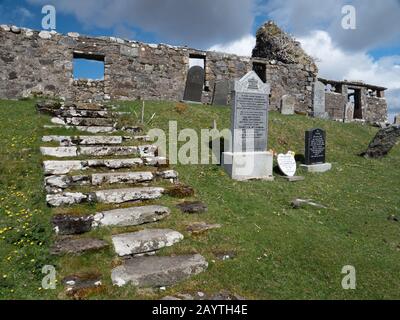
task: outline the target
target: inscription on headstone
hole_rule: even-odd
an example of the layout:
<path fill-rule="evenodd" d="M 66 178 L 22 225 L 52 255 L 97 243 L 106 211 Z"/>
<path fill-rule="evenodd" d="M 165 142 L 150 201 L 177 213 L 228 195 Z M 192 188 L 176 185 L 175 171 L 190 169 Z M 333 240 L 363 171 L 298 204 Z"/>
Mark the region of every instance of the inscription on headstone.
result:
<path fill-rule="evenodd" d="M 205 76 L 203 67 L 198 66 L 194 66 L 189 69 L 187 77 L 186 85 L 183 100 L 186 101 L 201 102 Z"/>
<path fill-rule="evenodd" d="M 233 103 L 233 120 L 232 122 L 234 135 L 233 140 L 233 152 L 249 152 L 266 151 L 267 147 L 268 115 L 269 94 L 270 86 L 262 82 L 253 70 L 240 80 L 235 83 Z"/>
<path fill-rule="evenodd" d="M 316 129 L 307 130 L 305 134 L 305 165 L 311 165 L 325 163 L 326 136 L 326 132 L 323 130 L 318 128 Z"/>
<path fill-rule="evenodd" d="M 279 154 L 277 157 L 278 165 L 282 173 L 289 177 L 293 177 L 295 175 L 297 168 L 297 166 L 295 158 L 292 152 L 288 152 L 287 154 Z"/>
<path fill-rule="evenodd" d="M 325 86 L 323 82 L 317 81 L 314 85 L 314 94 L 313 103 L 314 117 L 318 118 L 322 118 L 324 119 L 328 117 L 325 106 Z"/>

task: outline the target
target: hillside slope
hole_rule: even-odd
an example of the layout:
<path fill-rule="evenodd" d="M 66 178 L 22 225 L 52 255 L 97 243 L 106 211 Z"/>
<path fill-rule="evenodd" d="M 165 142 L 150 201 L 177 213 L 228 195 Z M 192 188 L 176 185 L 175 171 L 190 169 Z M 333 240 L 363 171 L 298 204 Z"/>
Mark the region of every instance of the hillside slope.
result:
<path fill-rule="evenodd" d="M 277 177 L 275 182 L 235 182 L 217 165 L 176 165 L 181 180 L 196 189 L 195 198 L 208 204 L 208 212 L 199 216 L 183 214 L 174 206 L 181 201 L 167 196 L 165 200 L 172 209 L 172 215 L 158 226 L 172 228 L 183 233 L 187 240 L 174 246 L 174 253 L 186 253 L 199 252 L 207 258 L 210 267 L 206 272 L 164 292 L 145 293 L 129 288 L 120 289 L 111 286 L 109 278 L 113 255 L 109 251 L 68 258 L 54 258 L 47 253 L 53 237 L 50 222 L 50 211 L 45 204 L 39 147 L 41 135 L 72 133 L 63 129 L 42 129 L 50 118 L 36 113 L 33 101 L 0 101 L 0 115 L 2 122 L 0 133 L 0 298 L 66 298 L 61 285 L 55 290 L 41 290 L 42 265 L 55 265 L 58 272 L 58 279 L 75 272 L 102 273 L 105 285 L 102 290 L 89 294 L 86 298 L 156 298 L 177 293 L 207 292 L 211 294 L 221 290 L 227 290 L 248 298 L 269 299 L 367 299 L 400 298 L 400 284 L 397 278 L 400 267 L 400 222 L 387 219 L 391 215 L 400 216 L 399 188 L 400 184 L 400 146 L 396 147 L 389 156 L 382 160 L 367 160 L 356 155 L 366 148 L 377 129 L 356 124 L 343 124 L 297 116 L 283 116 L 277 113 L 270 113 L 269 128 L 269 148 L 285 153 L 290 150 L 302 155 L 304 147 L 304 130 L 320 126 L 327 131 L 327 161 L 333 163 L 333 171 L 320 175 L 304 174 L 307 180 L 296 183 L 289 183 Z M 215 119 L 219 130 L 230 127 L 230 109 L 207 106 L 192 106 L 178 110 L 173 102 L 146 102 L 145 115 L 146 120 L 156 113 L 148 128 L 168 129 L 168 120 L 176 120 L 179 128 L 208 129 Z M 222 224 L 222 228 L 197 236 L 191 236 L 186 231 L 186 225 L 194 220 Z M 357 271 L 357 291 L 342 290 L 342 267 L 353 264 Z M 294 210 L 289 203 L 296 197 L 323 203 L 328 209 L 309 208 Z M 121 102 L 121 111 L 133 111 L 124 121 L 135 123 L 142 107 L 136 102 Z M 86 205 L 77 207 L 80 213 L 92 213 L 100 207 Z M 226 253 L 233 254 L 233 259 L 223 261 L 217 257 Z M 111 229 L 102 231 L 106 239 L 113 233 Z M 170 253 L 169 249 L 163 249 L 162 254 Z"/>

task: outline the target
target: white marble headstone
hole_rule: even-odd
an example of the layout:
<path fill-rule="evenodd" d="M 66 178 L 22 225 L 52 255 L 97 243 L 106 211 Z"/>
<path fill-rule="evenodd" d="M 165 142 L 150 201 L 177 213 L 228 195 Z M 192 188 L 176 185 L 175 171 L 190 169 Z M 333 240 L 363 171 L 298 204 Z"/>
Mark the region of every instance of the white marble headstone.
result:
<path fill-rule="evenodd" d="M 289 152 L 286 154 L 279 154 L 277 158 L 278 162 L 278 165 L 282 173 L 289 177 L 291 177 L 295 176 L 297 170 L 297 166 L 295 158 L 293 154 L 294 153 Z"/>

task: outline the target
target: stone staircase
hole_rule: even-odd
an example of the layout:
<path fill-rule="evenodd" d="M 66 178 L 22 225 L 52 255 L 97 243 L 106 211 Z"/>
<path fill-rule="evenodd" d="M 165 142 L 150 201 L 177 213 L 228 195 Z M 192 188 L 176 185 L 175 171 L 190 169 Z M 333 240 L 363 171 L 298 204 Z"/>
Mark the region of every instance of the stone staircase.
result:
<path fill-rule="evenodd" d="M 57 237 L 56 241 L 51 250 L 53 254 L 83 254 L 108 247 L 109 243 L 102 239 L 88 238 L 84 234 L 96 228 L 109 227 L 117 228 L 154 224 L 170 215 L 172 210 L 161 204 L 145 204 L 150 200 L 162 201 L 162 197 L 167 191 L 165 185 L 178 183 L 178 172 L 168 169 L 168 159 L 157 156 L 157 146 L 142 143 L 150 141 L 147 135 L 137 135 L 140 131 L 140 127 L 118 128 L 118 113 L 98 104 L 62 104 L 46 102 L 37 104 L 38 111 L 53 116 L 51 125 L 45 128 L 64 127 L 94 134 L 105 133 L 107 135 L 85 135 L 63 136 L 49 135 L 42 138 L 43 145 L 40 150 L 44 158 L 43 164 L 45 189 L 47 193 L 46 200 L 49 206 L 54 207 L 72 206 L 83 203 L 98 203 L 112 205 L 114 209 L 98 212 L 87 215 L 55 215 L 52 220 Z M 123 258 L 121 264 L 112 270 L 111 277 L 113 284 L 119 286 L 130 284 L 140 287 L 160 287 L 172 285 L 207 269 L 208 264 L 202 255 L 181 255 L 168 257 L 156 255 L 159 249 L 172 246 L 183 240 L 184 236 L 179 232 L 168 229 L 157 229 L 152 226 L 136 232 L 116 234 L 112 235 L 112 245 L 117 256 Z M 120 204 L 131 204 L 131 207 L 118 208 Z M 109 135 L 118 131 L 125 135 Z"/>

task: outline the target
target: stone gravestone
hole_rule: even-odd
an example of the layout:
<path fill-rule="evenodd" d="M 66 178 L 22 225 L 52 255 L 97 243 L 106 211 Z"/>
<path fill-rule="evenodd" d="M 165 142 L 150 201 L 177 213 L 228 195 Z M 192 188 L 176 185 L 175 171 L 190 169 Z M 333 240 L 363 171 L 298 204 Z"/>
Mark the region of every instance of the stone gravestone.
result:
<path fill-rule="evenodd" d="M 349 121 L 350 122 L 354 120 L 354 104 L 352 102 L 348 102 L 345 107 L 345 121 Z"/>
<path fill-rule="evenodd" d="M 279 168 L 283 174 L 289 177 L 294 177 L 297 169 L 297 166 L 296 161 L 294 155 L 290 152 L 286 153 L 288 154 L 279 154 L 277 158 L 277 160 Z"/>
<path fill-rule="evenodd" d="M 313 110 L 315 119 L 316 118 L 326 119 L 329 117 L 325 107 L 325 86 L 322 82 L 318 81 L 314 84 Z"/>
<path fill-rule="evenodd" d="M 315 129 L 307 130 L 305 134 L 305 164 L 300 166 L 310 172 L 324 172 L 329 171 L 333 166 L 329 163 L 325 163 L 326 149 L 326 132 L 321 129 L 317 128 Z"/>
<path fill-rule="evenodd" d="M 281 114 L 284 115 L 294 115 L 295 111 L 295 105 L 296 101 L 294 97 L 290 95 L 284 95 L 283 97 L 282 95 L 281 106 Z"/>
<path fill-rule="evenodd" d="M 189 102 L 194 102 L 201 103 L 205 76 L 203 67 L 198 66 L 194 66 L 189 69 L 186 84 L 183 100 Z"/>
<path fill-rule="evenodd" d="M 230 94 L 230 81 L 228 80 L 220 80 L 215 82 L 213 100 L 213 105 L 227 106 Z"/>
<path fill-rule="evenodd" d="M 399 114 L 395 116 L 394 120 L 394 124 L 396 125 L 400 125 L 400 114 Z"/>
<path fill-rule="evenodd" d="M 267 151 L 268 113 L 270 86 L 262 81 L 254 71 L 251 71 L 238 81 L 235 81 L 232 102 L 231 127 L 231 141 L 229 141 L 229 152 L 223 152 L 223 166 L 233 179 L 238 180 L 262 179 L 269 180 L 273 180 L 272 170 L 273 168 L 273 154 Z"/>

